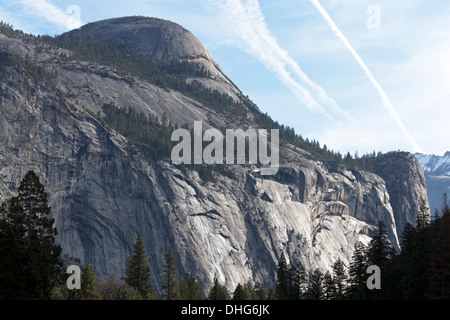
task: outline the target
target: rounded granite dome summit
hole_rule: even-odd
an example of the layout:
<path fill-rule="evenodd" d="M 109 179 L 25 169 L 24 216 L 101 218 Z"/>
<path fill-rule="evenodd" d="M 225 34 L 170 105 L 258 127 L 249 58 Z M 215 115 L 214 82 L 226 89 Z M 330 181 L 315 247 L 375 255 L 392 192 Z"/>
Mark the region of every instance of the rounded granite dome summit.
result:
<path fill-rule="evenodd" d="M 212 56 L 199 40 L 188 30 L 176 23 L 164 19 L 139 16 L 129 16 L 125 17 L 113 18 L 86 24 L 80 28 L 67 32 L 66 35 L 75 35 L 80 32 L 90 35 L 96 39 L 100 39 L 123 44 L 139 55 L 155 60 L 167 62 L 173 59 L 185 60 L 197 63 L 205 67 L 213 78 L 229 85 L 232 91 L 237 92 L 239 91 L 232 82 L 221 69 Z"/>
<path fill-rule="evenodd" d="M 202 58 L 210 60 L 211 56 L 201 43 L 192 33 L 176 23 L 163 19 L 138 16 L 130 16 L 128 17 L 113 18 L 87 24 L 78 29 L 68 32 L 73 33 L 82 31 L 93 36 L 98 39 L 104 39 L 121 43 L 136 50 L 136 53 L 157 60 L 168 61 L 172 59 L 195 59 Z"/>

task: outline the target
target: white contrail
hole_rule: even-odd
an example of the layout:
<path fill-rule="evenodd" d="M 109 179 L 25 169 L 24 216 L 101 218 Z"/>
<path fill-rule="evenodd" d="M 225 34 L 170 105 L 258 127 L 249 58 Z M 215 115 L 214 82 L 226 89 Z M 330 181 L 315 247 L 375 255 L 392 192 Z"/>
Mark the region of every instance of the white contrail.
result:
<path fill-rule="evenodd" d="M 347 39 L 340 30 L 325 10 L 321 5 L 318 0 L 310 0 L 320 13 L 323 17 L 332 30 L 337 36 L 345 45 L 362 68 L 371 82 L 375 88 L 380 94 L 383 106 L 384 106 L 400 128 L 401 130 L 412 146 L 415 152 L 422 152 L 421 148 L 409 133 L 400 119 L 393 106 L 390 100 L 387 96 L 382 88 L 376 80 L 373 75 L 359 55 L 350 44 Z"/>
<path fill-rule="evenodd" d="M 26 11 L 28 11 L 33 14 L 44 18 L 48 21 L 69 30 L 79 28 L 83 24 L 80 19 L 80 9 L 77 5 L 72 5 L 67 8 L 67 12 L 62 11 L 62 10 L 46 0 L 21 0 L 21 2 L 24 6 Z"/>
<path fill-rule="evenodd" d="M 264 15 L 261 11 L 258 0 L 210 0 L 209 2 L 222 8 L 227 20 L 227 26 L 233 33 L 233 40 L 237 45 L 250 54 L 257 57 L 260 61 L 278 77 L 283 84 L 290 88 L 294 95 L 310 109 L 320 113 L 324 115 L 336 123 L 340 124 L 337 118 L 342 118 L 356 125 L 356 120 L 344 110 L 340 108 L 334 100 L 328 96 L 324 90 L 307 76 L 301 69 L 299 65 L 294 61 L 287 51 L 280 47 L 277 40 L 271 33 L 266 24 Z M 332 111 L 333 115 L 329 113 Z"/>

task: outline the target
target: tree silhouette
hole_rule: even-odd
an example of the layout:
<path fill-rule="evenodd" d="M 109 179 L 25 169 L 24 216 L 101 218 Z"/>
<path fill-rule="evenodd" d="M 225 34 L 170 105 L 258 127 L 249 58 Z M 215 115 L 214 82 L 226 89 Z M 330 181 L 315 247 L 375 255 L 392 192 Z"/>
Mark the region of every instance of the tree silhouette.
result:
<path fill-rule="evenodd" d="M 18 195 L 5 202 L 2 206 L 0 219 L 2 226 L 0 234 L 0 244 L 10 244 L 11 251 L 5 255 L 0 257 L 0 265 L 2 265 L 2 273 L 6 273 L 10 279 L 0 285 L 0 298 L 6 291 L 11 295 L 6 298 L 33 299 L 50 299 L 53 288 L 59 283 L 62 265 L 59 260 L 61 252 L 61 247 L 55 244 L 55 237 L 57 233 L 48 203 L 47 196 L 43 185 L 34 171 L 29 170 L 21 181 L 18 190 Z M 13 284 L 15 288 L 8 287 Z"/>
<path fill-rule="evenodd" d="M 164 258 L 165 262 L 163 266 L 163 272 L 161 278 L 161 287 L 163 291 L 162 298 L 168 300 L 178 300 L 180 297 L 179 284 L 178 273 L 175 260 L 175 257 L 172 250 L 169 248 L 166 252 Z"/>
<path fill-rule="evenodd" d="M 276 291 L 276 295 L 278 300 L 288 300 L 290 297 L 290 281 L 289 266 L 286 260 L 284 253 L 282 253 L 279 261 L 277 267 Z"/>
<path fill-rule="evenodd" d="M 139 232 L 135 245 L 126 262 L 125 279 L 126 283 L 137 290 L 142 297 L 146 299 L 151 298 L 154 290 L 149 281 L 150 275 L 150 269 L 145 247 L 142 236 Z"/>
<path fill-rule="evenodd" d="M 100 300 L 101 296 L 97 289 L 97 287 L 94 276 L 93 272 L 89 266 L 90 265 L 86 264 L 81 276 L 81 289 L 82 299 L 87 300 Z"/>

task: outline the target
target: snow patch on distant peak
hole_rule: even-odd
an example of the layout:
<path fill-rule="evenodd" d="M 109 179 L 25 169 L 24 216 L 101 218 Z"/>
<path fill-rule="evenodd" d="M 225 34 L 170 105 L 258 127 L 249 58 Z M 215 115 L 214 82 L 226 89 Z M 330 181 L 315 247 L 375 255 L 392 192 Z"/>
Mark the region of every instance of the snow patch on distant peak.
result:
<path fill-rule="evenodd" d="M 419 153 L 413 154 L 419 162 L 425 172 L 434 175 L 443 175 L 450 176 L 450 150 L 442 156 L 431 154 L 423 154 Z"/>

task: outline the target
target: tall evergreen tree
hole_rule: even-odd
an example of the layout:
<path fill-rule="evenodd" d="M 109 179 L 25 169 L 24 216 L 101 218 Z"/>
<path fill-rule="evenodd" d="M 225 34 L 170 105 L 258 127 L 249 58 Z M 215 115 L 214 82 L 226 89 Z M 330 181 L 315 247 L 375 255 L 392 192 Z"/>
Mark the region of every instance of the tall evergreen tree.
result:
<path fill-rule="evenodd" d="M 446 300 L 450 300 L 450 209 L 447 205 L 443 210 L 443 215 L 439 220 L 436 229 L 436 233 L 433 246 L 434 248 L 431 260 L 431 268 L 430 272 L 431 286 L 431 293 L 430 297 L 433 299 Z"/>
<path fill-rule="evenodd" d="M 183 300 L 204 300 L 205 298 L 202 289 L 200 285 L 195 278 L 195 276 L 191 273 L 189 271 L 183 279 L 180 286 L 180 299 Z"/>
<path fill-rule="evenodd" d="M 292 265 L 290 269 L 290 299 L 293 300 L 298 300 L 302 299 L 304 293 L 305 293 L 307 286 L 306 276 L 305 269 L 302 263 L 299 261 L 296 265 Z"/>
<path fill-rule="evenodd" d="M 2 204 L 0 208 L 0 288 L 0 300 L 9 299 L 20 299 L 27 298 L 26 288 L 26 284 L 22 277 L 22 271 L 20 267 L 22 264 L 22 257 L 21 252 L 17 238 L 18 236 L 10 218 L 10 204 L 11 200 L 9 199 Z"/>
<path fill-rule="evenodd" d="M 395 255 L 395 251 L 392 247 L 389 239 L 387 233 L 385 224 L 381 221 L 379 221 L 376 235 L 373 237 L 368 246 L 367 252 L 368 266 L 373 265 L 378 266 L 380 270 L 383 275 L 381 278 L 381 286 L 384 290 L 367 290 L 366 292 L 368 299 L 383 299 L 384 297 L 390 289 L 390 285 L 386 276 L 391 265 L 393 259 Z M 389 288 L 389 290 L 385 289 Z"/>
<path fill-rule="evenodd" d="M 408 222 L 405 226 L 403 230 L 403 232 L 401 236 L 401 253 L 410 255 L 413 249 L 413 245 L 414 237 L 417 231 L 415 227 L 410 223 Z"/>
<path fill-rule="evenodd" d="M 261 284 L 260 282 L 253 283 L 251 280 L 247 280 L 242 286 L 244 291 L 247 296 L 246 300 L 266 300 L 267 298 L 267 294 L 265 289 Z"/>
<path fill-rule="evenodd" d="M 348 294 L 350 298 L 357 299 L 365 299 L 367 289 L 366 284 L 366 280 L 367 260 L 366 256 L 365 247 L 362 243 L 357 243 L 354 251 L 352 257 L 352 261 L 350 265 L 349 272 L 349 290 Z"/>
<path fill-rule="evenodd" d="M 153 289 L 149 281 L 150 277 L 150 269 L 145 247 L 142 236 L 139 232 L 133 250 L 130 254 L 126 261 L 125 278 L 125 282 L 132 287 L 138 291 L 141 296 L 145 299 L 150 298 Z"/>
<path fill-rule="evenodd" d="M 412 225 L 406 225 L 402 237 L 402 250 L 397 260 L 403 267 L 401 271 L 401 278 L 399 285 L 401 286 L 403 299 L 415 299 L 413 300 L 423 299 L 428 295 L 430 282 L 429 284 L 430 261 L 432 253 L 433 236 L 431 226 L 429 223 L 425 224 L 419 221 L 418 222 L 415 229 Z"/>
<path fill-rule="evenodd" d="M 55 237 L 57 233 L 48 203 L 47 196 L 43 185 L 34 171 L 29 170 L 20 183 L 17 196 L 12 198 L 3 205 L 1 211 L 2 229 L 0 243 L 8 243 L 11 247 L 12 251 L 5 256 L 11 260 L 5 262 L 5 269 L 2 265 L 2 271 L 14 277 L 8 280 L 0 291 L 15 291 L 8 298 L 31 299 L 50 299 L 53 288 L 59 283 L 62 265 L 59 260 L 61 252 L 61 247 L 55 244 Z M 16 285 L 15 289 L 7 287 L 12 284 Z M 0 257 L 3 266 L 5 257 Z M 6 267 L 12 268 L 16 270 L 6 270 Z"/>
<path fill-rule="evenodd" d="M 330 272 L 328 271 L 324 274 L 323 281 L 323 299 L 328 300 L 335 300 L 337 295 L 336 294 L 336 288 L 334 280 Z"/>
<path fill-rule="evenodd" d="M 335 290 L 335 299 L 340 300 L 345 298 L 347 290 L 347 288 L 346 284 L 348 279 L 347 280 L 347 275 L 346 273 L 344 264 L 341 259 L 338 259 L 333 265 L 333 279 Z"/>
<path fill-rule="evenodd" d="M 415 299 L 414 297 L 420 294 L 417 290 L 416 282 L 419 281 L 416 270 L 419 270 L 412 263 L 417 255 L 417 229 L 411 223 L 407 223 L 404 228 L 401 238 L 401 250 L 392 268 L 391 273 L 399 275 L 397 279 L 397 298 L 406 299 Z M 404 266 L 409 266 L 409 268 L 404 268 Z M 419 278 L 423 278 L 421 274 Z"/>
<path fill-rule="evenodd" d="M 268 298 L 268 294 L 263 286 L 260 282 L 256 282 L 253 286 L 253 290 L 252 291 L 253 293 L 251 297 L 251 300 L 267 300 Z"/>
<path fill-rule="evenodd" d="M 382 269 L 387 265 L 393 256 L 394 252 L 391 246 L 387 233 L 385 224 L 381 221 L 379 221 L 378 224 L 377 234 L 373 237 L 369 244 L 367 252 L 368 264 L 371 265 L 376 265 Z"/>
<path fill-rule="evenodd" d="M 225 285 L 220 284 L 217 278 L 215 278 L 214 281 L 213 286 L 212 286 L 208 295 L 208 300 L 230 300 L 230 296 L 227 289 Z"/>
<path fill-rule="evenodd" d="M 282 253 L 279 261 L 277 267 L 276 292 L 277 300 L 289 300 L 290 296 L 289 290 L 290 288 L 290 281 L 289 266 L 286 260 L 284 253 Z"/>
<path fill-rule="evenodd" d="M 421 197 L 419 204 L 419 211 L 417 217 L 416 228 L 419 230 L 425 228 L 429 225 L 430 221 L 429 210 L 425 200 L 422 198 Z"/>
<path fill-rule="evenodd" d="M 308 299 L 313 300 L 323 300 L 324 298 L 324 276 L 323 272 L 319 269 L 317 268 L 310 274 L 308 283 L 308 287 L 306 295 Z"/>
<path fill-rule="evenodd" d="M 449 205 L 447 193 L 444 193 L 443 196 L 442 206 L 441 213 L 444 214 L 444 213 L 449 211 L 450 208 Z"/>
<path fill-rule="evenodd" d="M 179 300 L 180 296 L 179 284 L 178 273 L 176 265 L 175 257 L 172 250 L 169 248 L 166 252 L 164 258 L 165 262 L 163 266 L 163 272 L 161 278 L 161 287 L 163 291 L 162 298 L 168 300 Z"/>
<path fill-rule="evenodd" d="M 89 266 L 90 265 L 86 264 L 81 276 L 81 291 L 82 299 L 87 300 L 100 300 L 101 296 L 97 289 L 97 287 L 94 276 L 93 272 Z"/>
<path fill-rule="evenodd" d="M 239 283 L 238 284 L 234 292 L 233 293 L 233 300 L 248 300 L 249 296 L 249 291 L 248 293 L 244 286 Z"/>

